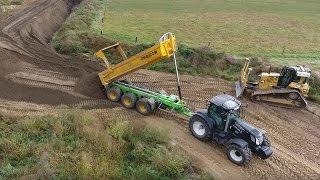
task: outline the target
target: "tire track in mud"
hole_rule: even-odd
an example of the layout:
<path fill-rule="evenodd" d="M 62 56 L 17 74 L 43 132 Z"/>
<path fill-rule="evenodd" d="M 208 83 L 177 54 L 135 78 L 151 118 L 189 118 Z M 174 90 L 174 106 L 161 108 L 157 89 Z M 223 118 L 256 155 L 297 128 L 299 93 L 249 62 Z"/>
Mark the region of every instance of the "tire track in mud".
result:
<path fill-rule="evenodd" d="M 51 72 L 42 70 L 38 70 L 37 73 L 18 72 L 11 74 L 10 74 L 5 77 L 15 83 L 22 84 L 34 87 L 53 89 L 61 91 L 69 94 L 75 97 L 84 98 L 86 99 L 87 97 L 78 93 L 74 92 L 75 84 L 75 82 L 76 78 L 71 77 L 63 75 L 59 73 Z"/>
<path fill-rule="evenodd" d="M 319 155 L 318 148 L 312 145 L 307 141 L 299 136 L 301 135 L 296 136 L 294 132 L 291 132 L 296 129 L 289 125 L 285 126 L 278 123 L 275 121 L 281 122 L 281 119 L 277 119 L 270 113 L 261 110 L 260 115 L 253 114 L 258 111 L 254 108 L 254 112 L 248 112 L 250 118 L 247 118 L 248 121 L 258 126 L 267 130 L 272 142 L 274 142 L 273 149 L 274 147 L 275 152 L 271 159 L 266 162 L 271 162 L 270 165 L 278 167 L 281 169 L 286 169 L 288 177 L 294 177 L 297 179 L 315 179 L 320 178 L 319 160 L 317 163 Z M 265 119 L 268 122 L 264 122 Z"/>
<path fill-rule="evenodd" d="M 316 137 L 318 141 L 320 137 L 320 130 L 319 132 L 320 126 L 320 119 L 319 117 L 318 121 L 312 121 L 313 119 L 315 120 L 317 119 L 317 115 L 309 113 L 307 110 L 302 109 L 289 109 L 288 108 L 287 113 L 284 114 L 278 109 L 274 107 L 269 108 L 271 109 L 278 114 L 279 114 L 279 118 L 286 122 L 290 122 L 292 123 L 300 129 L 302 129 L 302 134 L 308 133 L 308 137 L 314 137 L 311 139 L 316 139 Z M 296 117 L 294 118 L 291 117 Z"/>
<path fill-rule="evenodd" d="M 256 118 L 248 119 L 249 120 L 254 120 L 253 124 L 257 124 L 258 126 L 267 130 L 273 139 L 278 141 L 293 152 L 297 153 L 301 156 L 306 157 L 305 159 L 310 159 L 311 161 L 316 160 L 315 163 L 319 165 L 320 162 L 318 158 L 320 155 L 319 151 L 320 147 L 319 143 L 319 139 L 314 139 L 316 140 L 310 141 L 313 139 L 307 138 L 313 135 L 308 136 L 308 132 L 302 131 L 288 123 L 283 123 L 284 119 L 281 119 L 277 116 L 280 114 L 272 114 L 271 112 L 261 111 L 258 116 L 253 113 L 249 112 L 251 116 L 256 116 Z M 254 107 L 254 112 L 258 112 L 257 111 Z"/>

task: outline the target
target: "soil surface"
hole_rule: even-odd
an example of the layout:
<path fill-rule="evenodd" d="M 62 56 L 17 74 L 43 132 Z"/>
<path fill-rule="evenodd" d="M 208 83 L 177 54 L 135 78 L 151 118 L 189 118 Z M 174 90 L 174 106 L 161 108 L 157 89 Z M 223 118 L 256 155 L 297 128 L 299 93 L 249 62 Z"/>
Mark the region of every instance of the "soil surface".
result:
<path fill-rule="evenodd" d="M 55 114 L 58 109 L 64 108 L 64 105 L 84 108 L 101 115 L 108 119 L 113 117 L 145 121 L 159 127 L 167 128 L 172 137 L 172 142 L 184 151 L 200 166 L 206 169 L 218 179 L 320 179 L 320 110 L 319 106 L 313 104 L 307 109 L 290 109 L 275 107 L 264 104 L 255 104 L 245 98 L 240 99 L 244 103 L 248 103 L 245 113 L 247 121 L 267 131 L 271 141 L 274 152 L 273 156 L 265 161 L 255 156 L 247 167 L 239 167 L 228 160 L 225 153 L 225 147 L 209 142 L 201 142 L 192 136 L 187 127 L 187 121 L 179 121 L 163 116 L 160 112 L 148 117 L 143 116 L 134 111 L 126 110 L 117 104 L 107 101 L 101 90 L 97 73 L 104 68 L 98 63 L 86 60 L 67 57 L 58 54 L 48 45 L 48 41 L 69 15 L 73 6 L 80 2 L 75 1 L 55 0 L 39 0 L 9 16 L 0 23 L 0 111 L 5 114 L 28 115 Z M 218 79 L 197 77 L 182 75 L 181 80 L 182 94 L 189 107 L 193 110 L 200 108 L 206 108 L 207 102 L 212 96 L 223 93 L 234 94 L 234 83 Z M 164 89 L 170 94 L 177 94 L 175 75 L 145 70 L 141 70 L 126 77 L 136 84 L 154 90 Z"/>

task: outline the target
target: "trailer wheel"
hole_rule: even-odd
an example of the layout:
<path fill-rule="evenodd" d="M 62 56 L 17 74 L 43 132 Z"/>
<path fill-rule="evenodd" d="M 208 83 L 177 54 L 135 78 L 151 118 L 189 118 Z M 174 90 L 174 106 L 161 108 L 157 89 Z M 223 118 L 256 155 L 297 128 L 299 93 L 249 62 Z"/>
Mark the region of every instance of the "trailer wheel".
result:
<path fill-rule="evenodd" d="M 151 105 L 149 103 L 147 98 L 142 98 L 138 100 L 136 104 L 136 107 L 137 111 L 143 115 L 148 115 L 152 112 Z"/>
<path fill-rule="evenodd" d="M 210 138 L 211 136 L 210 131 L 208 125 L 200 116 L 195 115 L 191 117 L 189 121 L 189 126 L 190 130 L 195 137 L 200 140 L 206 140 Z"/>
<path fill-rule="evenodd" d="M 116 87 L 112 87 L 110 88 L 106 91 L 107 97 L 108 99 L 114 102 L 118 102 L 120 100 L 122 93 L 120 89 Z"/>
<path fill-rule="evenodd" d="M 233 144 L 232 144 L 228 146 L 227 151 L 227 155 L 229 160 L 238 165 L 243 165 L 247 164 L 250 160 L 252 156 L 252 153 L 248 146 L 246 146 L 242 148 L 240 146 Z"/>
<path fill-rule="evenodd" d="M 124 93 L 126 94 L 122 95 L 121 100 L 122 105 L 127 108 L 130 109 L 134 108 L 135 104 L 137 101 L 137 96 L 136 96 L 132 93 Z"/>

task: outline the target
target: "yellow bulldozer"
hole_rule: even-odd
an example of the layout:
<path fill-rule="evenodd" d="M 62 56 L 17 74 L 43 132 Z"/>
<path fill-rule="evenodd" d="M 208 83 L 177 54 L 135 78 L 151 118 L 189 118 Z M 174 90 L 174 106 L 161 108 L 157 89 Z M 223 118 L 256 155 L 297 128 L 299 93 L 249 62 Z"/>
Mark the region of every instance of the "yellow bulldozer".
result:
<path fill-rule="evenodd" d="M 308 80 L 311 74 L 311 69 L 301 66 L 293 66 L 289 67 L 287 66 L 283 67 L 280 73 L 270 72 L 271 68 L 270 68 L 269 72 L 264 72 L 259 75 L 259 82 L 249 82 L 249 75 L 253 68 L 249 68 L 250 61 L 251 60 L 247 58 L 244 66 L 241 71 L 240 79 L 235 83 L 236 87 L 236 97 L 240 96 L 245 92 L 249 94 L 252 101 L 260 101 L 292 107 L 303 108 L 307 107 L 307 102 L 305 98 L 308 96 L 309 88 Z"/>

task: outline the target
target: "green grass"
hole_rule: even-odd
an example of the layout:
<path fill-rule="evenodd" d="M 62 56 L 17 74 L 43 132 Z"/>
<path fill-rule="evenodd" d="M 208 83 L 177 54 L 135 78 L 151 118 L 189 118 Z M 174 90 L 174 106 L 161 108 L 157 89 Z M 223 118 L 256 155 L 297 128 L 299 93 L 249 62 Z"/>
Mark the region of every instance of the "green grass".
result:
<path fill-rule="evenodd" d="M 4 116 L 0 114 L 0 179 L 115 179 L 179 179 L 188 178 L 192 175 L 185 170 L 188 167 L 192 166 L 191 162 L 176 149 L 170 146 L 168 134 L 166 130 L 144 125 L 134 126 L 134 122 L 126 121 L 122 119 L 116 119 L 109 121 L 105 119 L 100 119 L 95 114 L 75 109 L 69 109 L 61 112 L 54 116 L 47 116 L 16 118 Z M 208 175 L 195 168 L 195 172 L 207 179 Z"/>
<path fill-rule="evenodd" d="M 320 1 L 314 0 L 297 1 L 295 0 L 273 0 L 269 1 L 247 0 L 236 0 L 232 1 L 220 0 L 180 0 L 176 1 L 166 0 L 159 1 L 147 0 L 123 0 L 119 1 L 109 1 L 106 8 L 106 13 L 104 25 L 104 33 L 109 38 L 133 44 L 137 36 L 140 43 L 146 43 L 154 42 L 165 32 L 170 31 L 176 34 L 178 42 L 195 47 L 207 45 L 211 41 L 211 47 L 218 51 L 236 55 L 250 54 L 269 57 L 282 56 L 283 48 L 285 48 L 284 55 L 296 54 L 302 58 L 306 57 L 319 58 L 320 40 L 320 33 L 319 29 L 320 25 Z"/>
<path fill-rule="evenodd" d="M 51 45 L 60 53 L 68 54 L 76 56 L 82 53 L 89 53 L 97 42 L 100 32 L 101 28 L 102 9 L 106 3 L 106 0 L 83 0 L 78 8 L 74 13 L 74 15 L 70 16 L 65 22 L 59 30 L 54 35 L 51 41 Z"/>
<path fill-rule="evenodd" d="M 0 6 L 4 6 L 15 5 L 21 5 L 22 4 L 22 0 L 0 0 Z"/>

